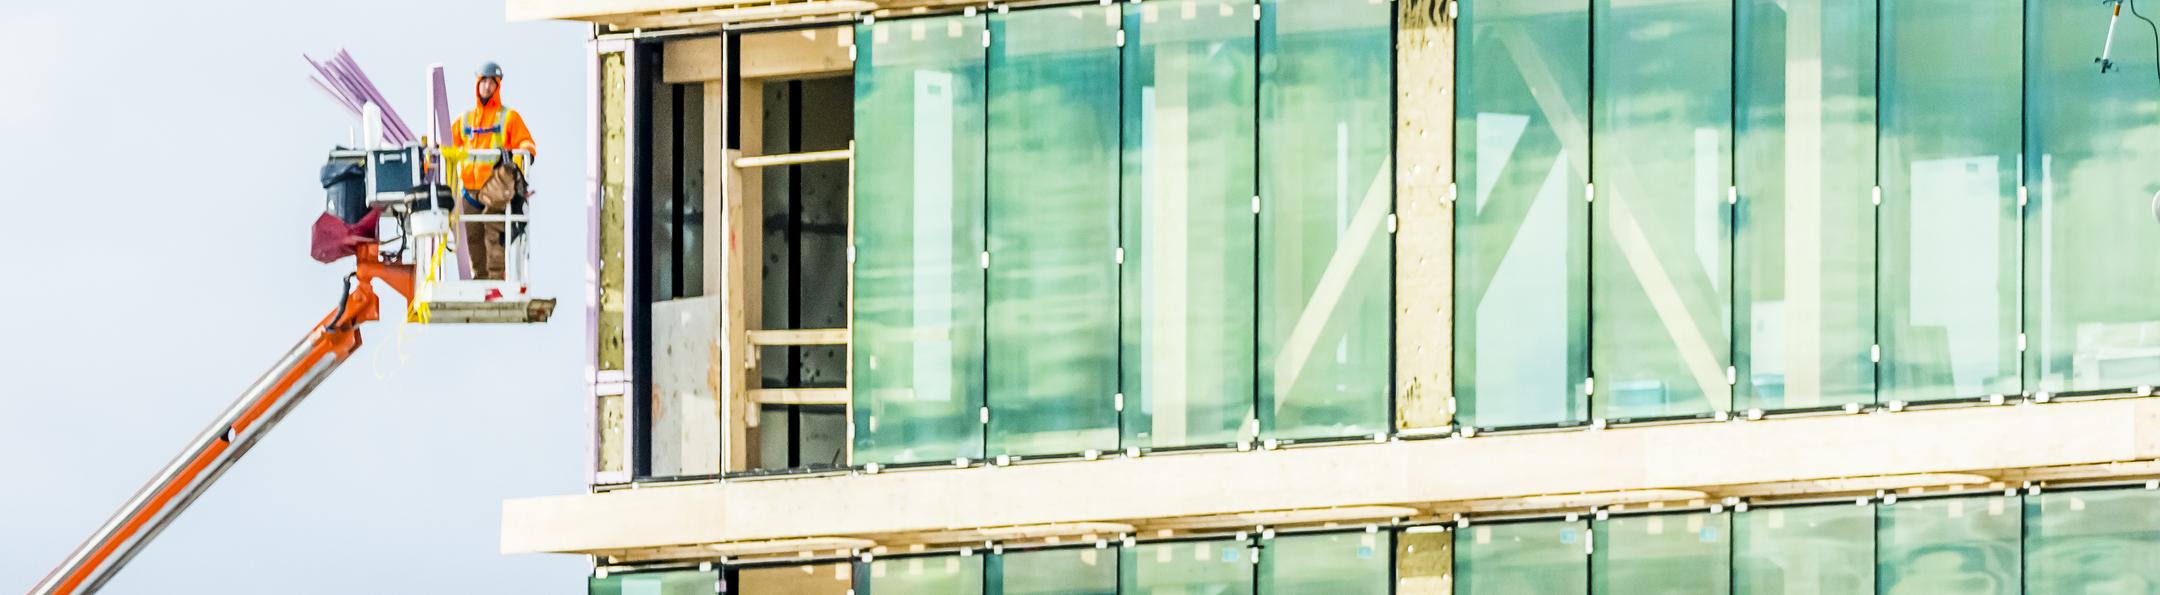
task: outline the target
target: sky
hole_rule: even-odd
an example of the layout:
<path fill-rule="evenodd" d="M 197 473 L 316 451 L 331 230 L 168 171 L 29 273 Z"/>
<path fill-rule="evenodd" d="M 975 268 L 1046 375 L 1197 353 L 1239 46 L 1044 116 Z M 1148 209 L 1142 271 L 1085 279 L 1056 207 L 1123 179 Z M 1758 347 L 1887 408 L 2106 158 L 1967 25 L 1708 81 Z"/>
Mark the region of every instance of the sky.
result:
<path fill-rule="evenodd" d="M 444 64 L 457 108 L 470 106 L 470 74 L 486 59 L 505 65 L 505 102 L 525 115 L 542 155 L 533 172 L 535 293 L 562 300 L 553 322 L 538 326 L 411 326 L 379 322 L 365 330 L 365 346 L 110 584 L 104 593 L 583 593 L 583 557 L 498 554 L 502 499 L 584 492 L 588 422 L 583 393 L 586 27 L 572 23 L 505 23 L 501 0 L 245 1 L 108 0 L 96 2 L 13 2 L 0 14 L 0 165 L 0 434 L 0 592 L 29 590 L 334 306 L 351 260 L 323 266 L 307 257 L 308 226 L 323 209 L 318 170 L 328 149 L 349 138 L 352 119 L 308 82 L 303 53 L 322 57 L 347 48 L 416 130 L 423 124 L 426 67 Z"/>

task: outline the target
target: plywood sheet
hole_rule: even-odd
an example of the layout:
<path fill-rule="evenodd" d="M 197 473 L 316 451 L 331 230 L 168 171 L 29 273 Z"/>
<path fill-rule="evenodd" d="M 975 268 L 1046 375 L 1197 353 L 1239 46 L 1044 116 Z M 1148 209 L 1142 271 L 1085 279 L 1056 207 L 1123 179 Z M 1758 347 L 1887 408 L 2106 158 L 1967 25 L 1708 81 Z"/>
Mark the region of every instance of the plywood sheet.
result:
<path fill-rule="evenodd" d="M 721 411 L 714 371 L 719 343 L 719 299 L 712 296 L 661 301 L 652 305 L 652 464 L 655 475 L 708 475 L 720 472 Z"/>

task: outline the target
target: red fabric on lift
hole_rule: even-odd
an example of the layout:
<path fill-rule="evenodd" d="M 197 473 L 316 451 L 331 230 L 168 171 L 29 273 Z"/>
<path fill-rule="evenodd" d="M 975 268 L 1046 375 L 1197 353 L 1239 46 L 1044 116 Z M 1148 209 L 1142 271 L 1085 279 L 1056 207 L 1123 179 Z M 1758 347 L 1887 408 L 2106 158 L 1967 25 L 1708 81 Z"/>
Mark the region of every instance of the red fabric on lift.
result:
<path fill-rule="evenodd" d="M 358 246 L 378 241 L 376 235 L 381 209 L 373 208 L 356 223 L 348 225 L 334 215 L 325 212 L 314 222 L 311 232 L 311 257 L 325 264 L 356 254 Z"/>

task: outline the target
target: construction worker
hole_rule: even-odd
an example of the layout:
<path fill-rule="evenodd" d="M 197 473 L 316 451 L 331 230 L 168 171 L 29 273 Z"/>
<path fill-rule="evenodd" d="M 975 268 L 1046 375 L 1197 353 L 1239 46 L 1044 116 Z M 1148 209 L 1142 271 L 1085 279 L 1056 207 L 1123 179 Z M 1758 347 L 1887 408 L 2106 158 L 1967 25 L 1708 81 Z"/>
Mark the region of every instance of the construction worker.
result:
<path fill-rule="evenodd" d="M 476 73 L 475 91 L 476 107 L 459 118 L 453 125 L 453 145 L 467 149 L 506 149 L 535 152 L 535 143 L 520 114 L 503 106 L 501 95 L 503 70 L 496 62 L 487 62 Z M 463 190 L 458 207 L 461 214 L 503 214 L 518 209 L 525 194 L 523 172 L 506 157 L 504 166 L 468 160 L 457 167 Z M 465 245 L 471 252 L 468 257 L 473 279 L 504 279 L 506 228 L 504 222 L 464 223 Z"/>

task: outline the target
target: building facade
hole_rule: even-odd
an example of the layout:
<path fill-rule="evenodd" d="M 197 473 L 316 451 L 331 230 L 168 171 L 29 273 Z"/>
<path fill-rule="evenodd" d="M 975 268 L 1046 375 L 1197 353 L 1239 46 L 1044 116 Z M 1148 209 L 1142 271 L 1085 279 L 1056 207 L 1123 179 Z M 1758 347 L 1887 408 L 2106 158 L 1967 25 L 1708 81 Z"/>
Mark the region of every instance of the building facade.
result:
<path fill-rule="evenodd" d="M 913 594 L 2160 593 L 2160 298 L 2160 72 L 2154 38 L 2126 25 L 2102 68 L 2112 6 L 2050 0 L 1139 0 L 1102 2 L 507 0 L 510 18 L 591 21 L 590 195 L 591 492 L 506 502 L 503 550 L 591 556 L 591 593 Z"/>

